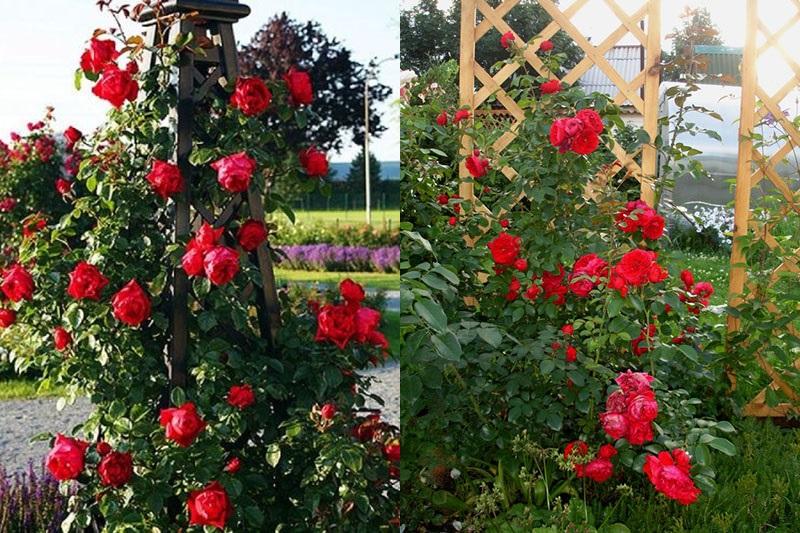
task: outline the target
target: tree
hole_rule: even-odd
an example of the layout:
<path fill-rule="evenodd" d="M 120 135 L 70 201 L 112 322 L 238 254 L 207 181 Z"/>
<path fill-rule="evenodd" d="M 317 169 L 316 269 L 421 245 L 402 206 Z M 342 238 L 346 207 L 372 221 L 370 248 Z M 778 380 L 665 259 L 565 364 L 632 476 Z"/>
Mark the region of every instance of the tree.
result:
<path fill-rule="evenodd" d="M 417 5 L 401 12 L 401 68 L 411 70 L 420 73 L 434 66 L 459 57 L 459 41 L 461 1 L 455 0 L 447 13 L 438 7 L 436 0 L 420 0 Z M 538 34 L 551 22 L 551 18 L 541 6 L 533 0 L 523 0 L 506 15 L 505 20 L 519 35 L 526 39 L 530 39 Z M 492 28 L 476 45 L 476 58 L 480 64 L 488 67 L 499 61 L 508 60 L 509 54 L 500 44 L 500 33 Z M 559 52 L 567 53 L 567 59 L 562 66 L 567 69 L 575 65 L 584 56 L 579 47 L 563 32 L 559 32 L 551 39 Z M 495 6 L 499 4 L 499 0 L 489 0 L 490 5 Z"/>
<path fill-rule="evenodd" d="M 352 161 L 347 177 L 346 186 L 348 192 L 360 193 L 364 192 L 365 175 L 364 152 L 363 148 Z M 381 164 L 371 151 L 369 155 L 370 167 L 370 179 L 371 189 L 374 193 L 379 190 L 381 185 Z"/>
<path fill-rule="evenodd" d="M 691 8 L 687 6 L 681 15 L 682 25 L 673 29 L 673 32 L 665 37 L 673 40 L 672 54 L 664 54 L 664 60 L 668 64 L 664 74 L 665 79 L 669 81 L 678 81 L 702 72 L 705 67 L 705 62 L 695 54 L 694 45 L 720 45 L 724 43 L 719 36 L 719 29 L 713 22 L 709 11 L 705 8 Z"/>
<path fill-rule="evenodd" d="M 296 67 L 310 74 L 314 90 L 314 100 L 311 106 L 313 121 L 307 124 L 300 118 L 297 125 L 286 131 L 287 140 L 291 146 L 297 147 L 312 143 L 325 151 L 339 151 L 346 140 L 363 143 L 364 87 L 370 65 L 363 65 L 352 59 L 352 53 L 337 40 L 326 35 L 318 23 L 311 21 L 302 23 L 289 18 L 286 12 L 273 17 L 253 38 L 249 44 L 240 47 L 239 62 L 243 75 L 256 76 L 271 80 L 281 80 L 291 67 Z M 392 92 L 387 85 L 372 83 L 370 87 L 370 102 L 375 103 L 385 101 Z M 381 116 L 371 107 L 370 116 L 370 134 L 378 136 L 387 129 L 381 122 Z M 264 120 L 271 125 L 281 120 L 269 114 Z"/>

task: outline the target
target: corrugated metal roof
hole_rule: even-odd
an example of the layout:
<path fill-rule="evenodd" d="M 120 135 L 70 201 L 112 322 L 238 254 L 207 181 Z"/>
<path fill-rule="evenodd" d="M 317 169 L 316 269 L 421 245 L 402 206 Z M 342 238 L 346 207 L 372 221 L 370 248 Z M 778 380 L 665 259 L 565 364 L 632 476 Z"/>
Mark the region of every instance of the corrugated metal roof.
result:
<path fill-rule="evenodd" d="M 618 45 L 609 50 L 604 56 L 610 64 L 627 83 L 631 81 L 642 71 L 642 60 L 643 48 L 638 45 Z M 579 79 L 579 84 L 587 93 L 598 92 L 606 94 L 613 98 L 620 92 L 616 86 L 598 66 L 594 65 Z M 627 100 L 623 105 L 630 105 Z"/>
<path fill-rule="evenodd" d="M 697 58 L 702 62 L 701 72 L 709 76 L 702 83 L 722 85 L 741 85 L 741 76 L 740 67 L 743 52 L 742 48 L 734 47 L 710 45 L 695 45 L 694 50 L 695 54 L 702 57 Z"/>

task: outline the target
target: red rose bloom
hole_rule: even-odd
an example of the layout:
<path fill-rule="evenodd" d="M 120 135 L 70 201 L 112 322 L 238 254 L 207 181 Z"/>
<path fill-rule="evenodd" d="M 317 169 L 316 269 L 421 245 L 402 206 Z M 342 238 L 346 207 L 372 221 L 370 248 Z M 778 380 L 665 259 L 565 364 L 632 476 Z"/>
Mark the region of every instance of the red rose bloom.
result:
<path fill-rule="evenodd" d="M 0 288 L 5 296 L 14 302 L 18 302 L 24 299 L 29 301 L 32 297 L 35 286 L 32 276 L 20 264 L 14 264 L 11 268 L 4 270 L 2 277 L 2 284 L 0 284 Z"/>
<path fill-rule="evenodd" d="M 315 338 L 315 342 L 322 342 L 329 341 L 334 343 L 338 347 L 343 350 L 350 341 L 356 334 L 356 320 L 355 315 L 350 307 L 346 305 L 333 305 L 329 304 L 322 307 L 317 316 L 317 330 Z"/>
<path fill-rule="evenodd" d="M 174 164 L 164 161 L 154 160 L 151 171 L 146 177 L 147 181 L 149 182 L 156 193 L 163 198 L 166 199 L 174 194 L 182 191 L 184 187 L 184 179 L 178 166 Z"/>
<path fill-rule="evenodd" d="M 215 228 L 211 224 L 204 222 L 199 230 L 197 230 L 194 240 L 196 246 L 203 252 L 207 252 L 217 245 L 221 237 L 224 232 L 224 228 Z"/>
<path fill-rule="evenodd" d="M 57 178 L 55 182 L 55 187 L 57 192 L 63 196 L 64 196 L 70 193 L 72 189 L 72 182 L 63 178 Z"/>
<path fill-rule="evenodd" d="M 595 133 L 585 130 L 576 135 L 572 140 L 571 148 L 573 152 L 582 155 L 587 155 L 593 153 L 599 145 L 599 137 Z"/>
<path fill-rule="evenodd" d="M 655 393 L 652 391 L 645 391 L 631 398 L 627 402 L 627 412 L 629 419 L 639 423 L 650 422 L 656 419 L 658 415 L 659 409 L 658 403 L 655 399 Z"/>
<path fill-rule="evenodd" d="M 466 167 L 470 174 L 475 178 L 480 178 L 486 175 L 487 171 L 490 167 L 489 160 L 481 157 L 479 149 L 475 149 L 472 155 L 466 158 Z"/>
<path fill-rule="evenodd" d="M 640 249 L 634 249 L 623 256 L 617 267 L 617 271 L 627 284 L 634 286 L 640 286 L 646 284 L 651 278 L 651 271 L 658 269 L 660 272 L 660 268 L 656 262 L 657 254 L 652 251 Z"/>
<path fill-rule="evenodd" d="M 446 194 L 441 194 L 437 196 L 437 203 L 440 205 L 447 205 L 449 202 L 449 196 Z"/>
<path fill-rule="evenodd" d="M 0 328 L 6 328 L 14 324 L 16 320 L 16 313 L 14 310 L 1 308 L 0 311 Z"/>
<path fill-rule="evenodd" d="M 381 313 L 374 309 L 367 307 L 360 307 L 355 312 L 355 321 L 356 325 L 355 340 L 361 343 L 369 342 L 373 332 L 375 332 L 380 324 L 381 318 Z"/>
<path fill-rule="evenodd" d="M 160 425 L 165 428 L 166 438 L 176 443 L 182 447 L 188 447 L 206 427 L 206 423 L 201 419 L 196 410 L 196 406 L 191 402 L 187 402 L 177 408 L 172 408 L 162 409 L 160 413 Z"/>
<path fill-rule="evenodd" d="M 586 108 L 581 110 L 576 113 L 576 118 L 582 122 L 585 129 L 590 131 L 598 135 L 603 132 L 604 126 L 601 117 L 595 110 Z"/>
<path fill-rule="evenodd" d="M 701 492 L 695 485 L 690 475 L 691 465 L 689 456 L 684 450 L 676 449 L 671 452 L 662 451 L 656 456 L 651 455 L 647 456 L 642 470 L 657 490 L 666 496 L 677 501 L 683 505 L 689 505 L 695 501 Z"/>
<path fill-rule="evenodd" d="M 218 174 L 217 178 L 220 185 L 226 190 L 232 193 L 238 193 L 247 191 L 252 176 L 256 169 L 256 161 L 245 152 L 239 152 L 222 158 L 212 163 L 211 166 Z"/>
<path fill-rule="evenodd" d="M 241 466 L 241 460 L 237 457 L 233 457 L 227 463 L 223 470 L 227 473 L 234 474 L 240 470 Z"/>
<path fill-rule="evenodd" d="M 582 256 L 573 265 L 572 272 L 569 277 L 569 289 L 576 295 L 583 298 L 588 297 L 592 290 L 597 287 L 600 282 L 600 278 L 606 276 L 608 264 L 601 258 L 593 253 Z"/>
<path fill-rule="evenodd" d="M 528 268 L 528 262 L 526 259 L 522 258 L 518 258 L 514 263 L 514 268 L 519 271 L 522 272 L 526 272 Z"/>
<path fill-rule="evenodd" d="M 450 226 L 454 226 L 457 225 L 457 221 L 458 221 L 457 217 L 453 216 L 452 216 L 448 218 L 448 223 Z"/>
<path fill-rule="evenodd" d="M 465 109 L 460 109 L 455 112 L 453 120 L 453 124 L 457 124 L 463 120 L 468 120 L 471 115 L 469 110 Z"/>
<path fill-rule="evenodd" d="M 361 285 L 348 278 L 346 278 L 340 282 L 339 289 L 340 294 L 348 304 L 357 308 L 359 307 L 365 298 L 365 291 Z"/>
<path fill-rule="evenodd" d="M 554 46 L 551 40 L 544 40 L 540 43 L 539 48 L 539 50 L 543 52 L 548 52 L 552 50 Z"/>
<path fill-rule="evenodd" d="M 103 457 L 98 466 L 98 472 L 100 479 L 102 485 L 118 488 L 126 484 L 130 480 L 133 475 L 133 468 L 132 457 L 129 452 L 111 452 Z"/>
<path fill-rule="evenodd" d="M 610 459 L 618 453 L 614 446 L 608 444 L 604 444 L 600 449 L 598 453 L 598 457 L 587 463 L 583 467 L 582 477 L 587 477 L 596 482 L 601 483 L 607 481 L 613 474 L 613 465 Z"/>
<path fill-rule="evenodd" d="M 85 452 L 89 445 L 87 442 L 77 439 L 58 434 L 55 440 L 53 447 L 49 453 L 46 460 L 46 465 L 50 473 L 59 481 L 63 481 L 76 479 L 83 471 L 85 464 Z"/>
<path fill-rule="evenodd" d="M 449 118 L 447 112 L 443 110 L 437 117 L 436 119 L 436 123 L 440 126 L 446 126 Z"/>
<path fill-rule="evenodd" d="M 570 324 L 565 324 L 565 325 L 561 327 L 560 331 L 566 336 L 570 336 L 574 334 L 574 326 Z"/>
<path fill-rule="evenodd" d="M 90 264 L 84 261 L 80 261 L 69 275 L 69 284 L 67 290 L 68 295 L 75 299 L 88 299 L 96 301 L 100 299 L 103 289 L 108 285 L 109 281 L 100 271 L 97 267 Z"/>
<path fill-rule="evenodd" d="M 241 110 L 246 116 L 257 116 L 264 112 L 268 107 L 272 98 L 272 94 L 265 84 L 261 79 L 254 77 L 239 77 L 236 82 L 235 88 L 230 100 L 230 105 Z"/>
<path fill-rule="evenodd" d="M 544 272 L 542 275 L 542 287 L 544 291 L 544 298 L 548 300 L 555 296 L 554 305 L 563 305 L 565 302 L 565 297 L 568 291 L 568 287 L 563 284 L 564 279 L 566 274 L 563 265 L 558 265 L 558 271 L 554 273 L 548 272 Z"/>
<path fill-rule="evenodd" d="M 252 387 L 248 383 L 243 385 L 235 385 L 230 388 L 226 398 L 228 404 L 241 410 L 243 410 L 255 403 L 255 396 Z"/>
<path fill-rule="evenodd" d="M 576 361 L 577 359 L 577 351 L 575 347 L 570 345 L 566 347 L 565 358 L 566 356 L 566 361 L 571 363 Z"/>
<path fill-rule="evenodd" d="M 233 279 L 239 270 L 239 254 L 233 249 L 223 246 L 217 246 L 205 254 L 203 263 L 205 274 L 213 284 L 218 286 L 226 284 Z"/>
<path fill-rule="evenodd" d="M 182 267 L 187 275 L 188 276 L 200 276 L 204 275 L 204 253 L 197 243 L 196 239 L 192 238 L 189 242 L 186 250 L 181 260 Z"/>
<path fill-rule="evenodd" d="M 135 279 L 131 279 L 127 284 L 114 295 L 111 301 L 114 316 L 122 322 L 131 326 L 137 326 L 149 317 L 151 312 L 151 303 L 148 295 L 140 286 Z"/>
<path fill-rule="evenodd" d="M 125 70 L 120 70 L 116 65 L 112 65 L 105 68 L 100 79 L 92 88 L 92 92 L 100 98 L 109 101 L 114 107 L 119 108 L 123 105 L 125 101 L 133 101 L 137 98 L 139 87 L 138 83 L 132 77 L 131 73 Z"/>
<path fill-rule="evenodd" d="M 77 129 L 71 126 L 69 126 L 63 133 L 66 143 L 66 150 L 72 150 L 74 146 L 82 137 L 82 133 Z"/>
<path fill-rule="evenodd" d="M 559 80 L 553 79 L 548 81 L 541 84 L 540 89 L 543 94 L 552 94 L 560 92 L 561 88 L 561 84 Z"/>
<path fill-rule="evenodd" d="M 311 79 L 308 73 L 292 67 L 284 76 L 284 80 L 288 88 L 292 104 L 296 106 L 307 105 L 312 104 L 314 96 Z"/>
<path fill-rule="evenodd" d="M 80 59 L 80 66 L 83 71 L 95 74 L 102 72 L 107 66 L 112 65 L 115 60 L 119 57 L 120 53 L 116 51 L 114 40 L 100 40 L 94 37 L 90 41 L 89 48 L 85 50 Z"/>
<path fill-rule="evenodd" d="M 14 209 L 17 204 L 17 200 L 10 197 L 5 197 L 0 203 L 0 212 L 7 213 Z"/>
<path fill-rule="evenodd" d="M 336 404 L 332 403 L 325 403 L 321 408 L 320 413 L 323 419 L 328 420 L 332 420 L 337 412 Z"/>
<path fill-rule="evenodd" d="M 268 233 L 266 228 L 263 222 L 253 219 L 249 219 L 241 225 L 237 233 L 237 241 L 246 251 L 253 251 L 266 240 Z"/>
<path fill-rule="evenodd" d="M 55 348 L 59 351 L 63 351 L 71 344 L 72 340 L 71 334 L 67 330 L 60 326 L 58 326 L 53 330 L 54 342 Z"/>
<path fill-rule="evenodd" d="M 494 261 L 497 265 L 508 266 L 512 266 L 518 257 L 520 252 L 521 238 L 506 232 L 501 232 L 495 239 L 489 242 L 487 246 L 490 250 Z"/>
<path fill-rule="evenodd" d="M 320 151 L 316 147 L 312 146 L 299 152 L 299 161 L 305 172 L 310 177 L 326 177 L 329 173 L 329 165 L 326 154 Z"/>
<path fill-rule="evenodd" d="M 665 224 L 664 218 L 659 215 L 652 209 L 643 217 L 642 224 L 642 233 L 645 238 L 649 240 L 657 240 L 663 235 Z"/>
<path fill-rule="evenodd" d="M 383 451 L 384 455 L 389 461 L 394 462 L 399 462 L 401 458 L 401 449 L 400 442 L 396 439 L 391 440 L 391 441 L 384 445 Z"/>
<path fill-rule="evenodd" d="M 624 437 L 628 431 L 628 426 L 627 419 L 623 414 L 606 412 L 600 414 L 600 419 L 603 429 L 609 437 L 616 440 Z"/>
<path fill-rule="evenodd" d="M 515 36 L 513 32 L 509 31 L 501 35 L 500 42 L 501 46 L 505 49 L 508 49 L 513 41 L 515 41 Z"/>
<path fill-rule="evenodd" d="M 218 481 L 214 481 L 201 490 L 191 492 L 187 504 L 188 511 L 190 516 L 188 525 L 211 526 L 221 529 L 225 529 L 225 524 L 232 515 L 234 511 L 227 493 L 223 487 Z"/>
<path fill-rule="evenodd" d="M 688 270 L 683 270 L 680 274 L 681 279 L 684 284 L 687 291 L 691 290 L 695 282 L 692 272 Z"/>

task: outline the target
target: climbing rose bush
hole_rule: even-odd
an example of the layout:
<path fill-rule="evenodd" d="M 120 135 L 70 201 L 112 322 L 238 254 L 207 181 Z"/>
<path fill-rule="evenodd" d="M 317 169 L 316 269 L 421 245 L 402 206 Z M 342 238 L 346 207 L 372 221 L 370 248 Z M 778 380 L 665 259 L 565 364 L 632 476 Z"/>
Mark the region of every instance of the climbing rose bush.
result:
<path fill-rule="evenodd" d="M 386 358 L 389 348 L 379 311 L 364 305 L 363 288 L 350 281 L 343 283 L 346 305 L 331 295 L 318 302 L 296 302 L 281 294 L 281 328 L 272 343 L 264 318 L 258 254 L 271 254 L 265 222 L 250 209 L 249 199 L 261 197 L 267 211 L 291 209 L 269 191 L 275 180 L 295 180 L 322 189 L 325 181 L 311 178 L 296 154 L 262 148 L 285 145 L 279 122 L 311 117 L 309 88 L 295 70 L 287 73 L 290 80 L 233 79 L 199 103 L 189 163 L 174 161 L 176 134 L 171 115 L 177 104 L 176 69 L 180 53 L 195 53 L 190 36 L 175 35 L 170 44 L 149 49 L 143 37 L 96 30 L 81 58 L 78 79 L 93 86 L 86 96 L 109 102 L 108 121 L 89 140 L 72 131 L 64 138 L 81 152 L 66 214 L 41 227 L 13 251 L 18 259 L 3 270 L 0 288 L 6 297 L 0 320 L 24 329 L 35 348 L 26 363 L 42 369 L 48 382 L 66 387 L 62 405 L 88 394 L 95 410 L 68 434 L 51 436 L 47 467 L 55 477 L 76 486 L 62 530 L 171 531 L 210 528 L 229 531 L 316 530 L 375 531 L 388 528 L 397 508 L 398 430 L 365 406 L 371 380 L 359 371 Z M 182 269 L 189 277 L 187 378 L 185 387 L 174 386 L 164 359 L 170 350 L 174 279 Z M 228 224 L 201 223 L 199 215 L 191 235 L 174 240 L 176 200 L 187 191 L 191 169 L 191 199 L 214 217 L 227 208 L 234 214 Z M 332 342 L 317 333 L 327 309 L 344 305 L 346 333 L 331 331 Z M 154 68 L 140 69 L 145 51 L 155 55 Z M 268 130 L 259 118 L 270 113 L 277 119 Z"/>

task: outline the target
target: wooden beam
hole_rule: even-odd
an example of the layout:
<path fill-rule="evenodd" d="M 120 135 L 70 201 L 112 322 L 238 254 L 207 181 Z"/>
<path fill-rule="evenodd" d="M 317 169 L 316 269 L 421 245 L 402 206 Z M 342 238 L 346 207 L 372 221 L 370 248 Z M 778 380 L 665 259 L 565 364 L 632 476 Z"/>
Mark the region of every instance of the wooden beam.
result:
<path fill-rule="evenodd" d="M 661 47 L 660 40 L 661 12 L 661 0 L 650 0 L 647 25 L 647 43 L 645 47 L 644 118 L 644 128 L 650 137 L 650 142 L 642 146 L 642 164 L 641 199 L 652 207 L 656 204 L 655 187 L 655 180 L 657 173 L 658 152 L 655 145 L 655 141 L 658 134 L 659 100 Z"/>
<path fill-rule="evenodd" d="M 474 113 L 475 77 L 474 69 L 475 63 L 475 52 L 476 20 L 477 10 L 476 6 L 477 0 L 462 0 L 461 5 L 460 50 L 459 100 L 462 107 L 466 107 Z M 473 149 L 474 144 L 472 138 L 465 134 L 462 138 L 462 146 L 461 150 L 462 160 L 459 164 L 459 175 L 461 179 L 459 185 L 459 195 L 465 200 L 474 201 L 474 193 L 473 184 L 468 180 L 462 179 L 469 176 L 465 163 L 465 158 L 469 156 Z"/>

